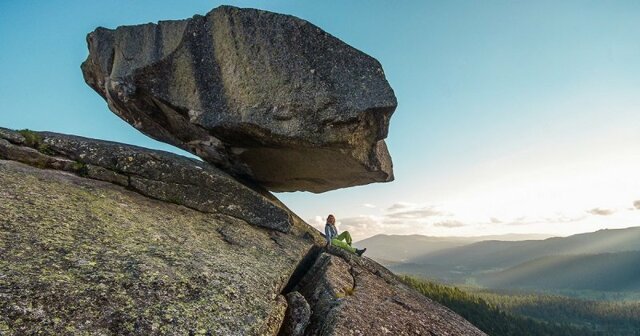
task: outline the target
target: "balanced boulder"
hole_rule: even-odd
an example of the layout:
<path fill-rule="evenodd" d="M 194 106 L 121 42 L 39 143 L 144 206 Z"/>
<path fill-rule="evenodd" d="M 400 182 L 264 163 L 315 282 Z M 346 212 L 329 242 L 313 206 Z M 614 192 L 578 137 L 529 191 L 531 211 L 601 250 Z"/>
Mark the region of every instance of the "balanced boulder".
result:
<path fill-rule="evenodd" d="M 390 118 L 398 103 L 378 61 L 325 32 L 316 26 L 298 18 L 259 10 L 221 6 L 203 16 L 197 15 L 190 19 L 120 27 L 114 30 L 99 28 L 88 35 L 89 56 L 82 66 L 85 81 L 105 99 L 113 112 L 147 135 L 189 151 L 235 176 L 250 179 L 273 191 L 290 191 L 303 190 L 317 192 L 370 183 L 391 181 L 393 177 L 391 160 L 385 144 Z"/>

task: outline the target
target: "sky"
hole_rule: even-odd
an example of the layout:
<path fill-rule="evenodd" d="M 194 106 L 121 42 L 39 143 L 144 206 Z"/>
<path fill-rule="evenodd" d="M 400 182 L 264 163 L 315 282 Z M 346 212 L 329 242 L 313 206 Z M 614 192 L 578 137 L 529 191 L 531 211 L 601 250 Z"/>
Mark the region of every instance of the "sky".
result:
<path fill-rule="evenodd" d="M 169 19 L 181 19 L 205 13 L 223 3 L 294 15 L 311 22 L 380 61 L 400 103 L 391 121 L 387 143 L 394 162 L 395 181 L 337 190 L 319 194 L 301 192 L 276 194 L 289 207 L 313 225 L 321 229 L 328 213 L 336 214 L 339 230 L 349 230 L 356 240 L 377 234 L 421 234 L 435 236 L 471 236 L 511 233 L 542 233 L 560 235 L 640 225 L 640 1 L 236 1 L 225 3 L 214 1 L 153 1 L 143 0 L 87 1 L 0 1 L 0 126 L 17 129 L 48 130 L 128 143 L 185 154 L 177 149 L 144 136 L 108 110 L 106 103 L 84 83 L 79 66 L 88 54 L 84 36 L 98 26 L 110 28 Z"/>

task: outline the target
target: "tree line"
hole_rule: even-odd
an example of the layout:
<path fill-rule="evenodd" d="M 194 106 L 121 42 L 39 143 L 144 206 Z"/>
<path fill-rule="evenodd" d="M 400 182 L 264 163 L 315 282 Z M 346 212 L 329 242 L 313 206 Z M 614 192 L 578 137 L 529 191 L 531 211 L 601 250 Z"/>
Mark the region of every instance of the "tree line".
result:
<path fill-rule="evenodd" d="M 634 303 L 596 302 L 552 296 L 498 294 L 486 292 L 472 293 L 453 286 L 444 285 L 410 276 L 400 276 L 404 282 L 429 298 L 451 309 L 488 334 L 494 336 L 557 336 L 624 335 L 640 335 L 640 304 Z"/>

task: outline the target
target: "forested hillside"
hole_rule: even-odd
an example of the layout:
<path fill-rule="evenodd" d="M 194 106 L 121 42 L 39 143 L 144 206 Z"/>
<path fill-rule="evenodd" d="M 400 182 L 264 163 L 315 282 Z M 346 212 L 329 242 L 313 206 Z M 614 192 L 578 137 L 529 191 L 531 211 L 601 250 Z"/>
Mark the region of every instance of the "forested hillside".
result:
<path fill-rule="evenodd" d="M 402 276 L 403 281 L 426 296 L 450 308 L 490 335 L 496 336 L 509 335 L 549 335 L 576 335 L 629 336 L 640 335 L 640 303 L 633 303 L 592 301 L 581 300 L 558 296 L 528 294 L 504 293 L 500 294 L 486 291 L 474 291 L 436 283 L 407 276 Z"/>
<path fill-rule="evenodd" d="M 483 299 L 490 304 L 510 313 L 556 323 L 578 325 L 601 331 L 608 335 L 637 335 L 640 330 L 640 301 L 603 301 L 578 299 L 556 295 L 545 295 L 528 293 L 506 292 L 498 293 L 486 290 L 471 289 L 466 289 L 476 296 Z"/>
<path fill-rule="evenodd" d="M 494 336 L 538 336 L 542 335 L 555 336 L 575 336 L 603 335 L 584 328 L 545 322 L 508 313 L 485 300 L 457 288 L 404 276 L 403 281 L 424 295 L 446 306 L 465 318 L 477 327 L 488 334 Z"/>
<path fill-rule="evenodd" d="M 481 285 L 492 288 L 525 288 L 547 290 L 586 290 L 612 292 L 632 292 L 640 290 L 640 251 L 633 252 L 608 253 L 592 255 L 566 255 L 542 257 L 499 272 L 491 273 L 478 276 L 477 280 Z"/>

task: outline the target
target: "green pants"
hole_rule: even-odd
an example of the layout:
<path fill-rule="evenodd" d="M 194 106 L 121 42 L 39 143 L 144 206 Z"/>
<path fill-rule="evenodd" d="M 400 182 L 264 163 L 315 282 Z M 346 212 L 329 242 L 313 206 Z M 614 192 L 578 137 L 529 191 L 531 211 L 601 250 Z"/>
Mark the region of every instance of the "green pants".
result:
<path fill-rule="evenodd" d="M 331 240 L 331 245 L 339 247 L 352 253 L 353 253 L 357 252 L 355 248 L 351 246 L 352 240 L 352 239 L 348 231 L 343 231 L 342 233 L 335 237 Z"/>

